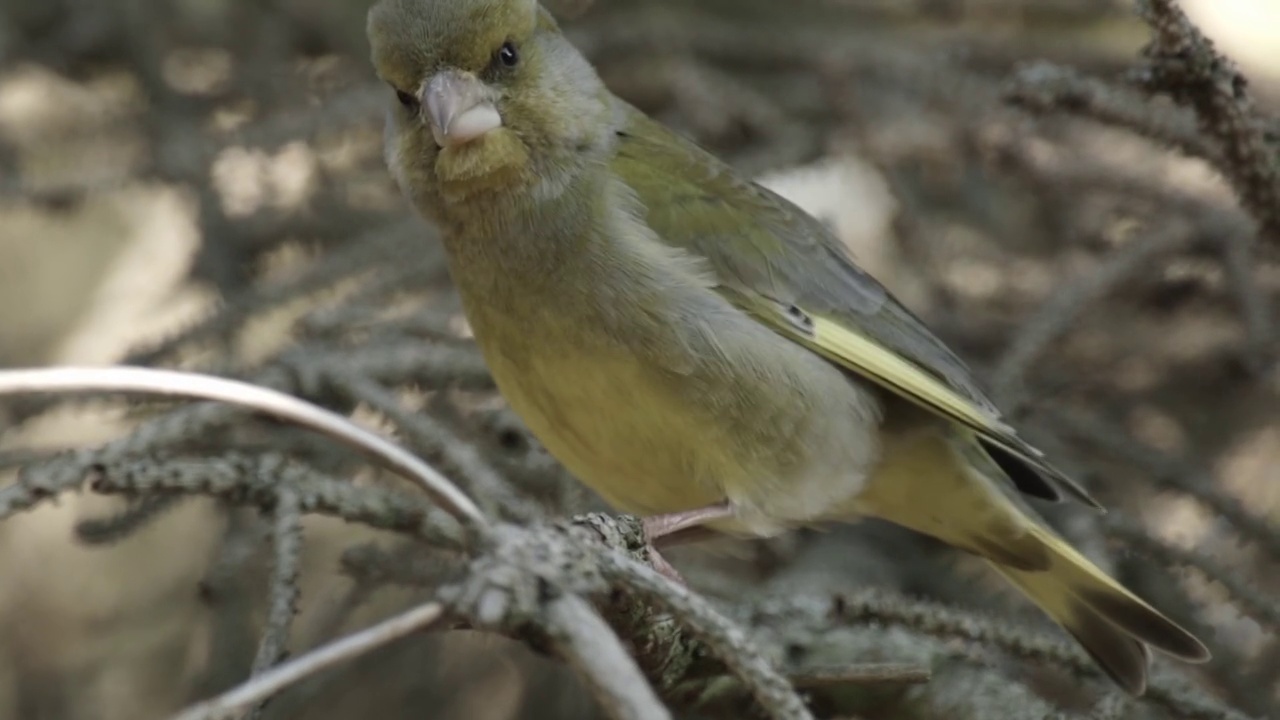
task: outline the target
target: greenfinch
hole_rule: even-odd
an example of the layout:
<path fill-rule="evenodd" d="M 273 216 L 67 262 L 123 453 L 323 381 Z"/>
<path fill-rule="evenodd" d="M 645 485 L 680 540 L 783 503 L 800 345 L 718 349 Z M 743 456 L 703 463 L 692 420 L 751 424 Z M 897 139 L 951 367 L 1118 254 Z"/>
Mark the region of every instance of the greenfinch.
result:
<path fill-rule="evenodd" d="M 1079 641 L 1118 686 L 1135 695 L 1145 691 L 1150 646 L 1191 663 L 1210 658 L 1200 641 L 1108 576 L 1045 525 L 1020 495 L 1097 503 L 1010 428 L 961 360 L 853 260 L 826 226 L 612 94 L 536 0 L 382 0 L 370 10 L 367 28 L 376 72 L 391 88 L 384 150 L 390 171 L 419 214 L 438 226 L 466 317 L 500 392 L 551 454 L 614 507 L 644 517 L 649 540 L 696 528 L 761 538 L 800 526 L 872 516 L 891 521 L 983 558 Z"/>

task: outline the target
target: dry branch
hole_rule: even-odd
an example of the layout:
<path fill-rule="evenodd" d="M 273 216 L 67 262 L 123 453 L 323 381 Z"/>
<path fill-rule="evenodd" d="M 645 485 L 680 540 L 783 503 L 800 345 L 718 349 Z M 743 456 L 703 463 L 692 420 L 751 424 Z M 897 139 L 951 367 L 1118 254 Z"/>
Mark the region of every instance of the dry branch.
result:
<path fill-rule="evenodd" d="M 1248 81 L 1232 62 L 1217 51 L 1213 45 L 1187 17 L 1176 0 L 1142 0 L 1138 5 L 1139 14 L 1151 27 L 1154 37 L 1144 52 L 1150 63 L 1139 78 L 1151 90 L 1165 93 L 1194 110 L 1202 132 L 1220 144 L 1222 152 L 1218 167 L 1232 184 L 1243 205 L 1257 221 L 1264 239 L 1274 246 L 1280 243 L 1280 148 L 1265 139 L 1265 125 L 1247 88 Z"/>

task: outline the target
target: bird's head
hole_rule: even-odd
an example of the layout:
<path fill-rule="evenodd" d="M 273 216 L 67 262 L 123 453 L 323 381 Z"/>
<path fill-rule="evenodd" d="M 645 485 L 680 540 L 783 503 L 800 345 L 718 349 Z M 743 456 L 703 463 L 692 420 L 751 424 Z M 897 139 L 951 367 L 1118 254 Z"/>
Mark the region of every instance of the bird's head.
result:
<path fill-rule="evenodd" d="M 393 99 L 387 126 L 386 149 L 388 164 L 403 189 L 418 201 L 450 202 L 492 193 L 557 194 L 588 164 L 599 161 L 612 139 L 613 102 L 592 67 L 564 37 L 551 15 L 534 0 L 381 0 L 370 10 L 367 27 L 375 69 L 390 88 Z"/>

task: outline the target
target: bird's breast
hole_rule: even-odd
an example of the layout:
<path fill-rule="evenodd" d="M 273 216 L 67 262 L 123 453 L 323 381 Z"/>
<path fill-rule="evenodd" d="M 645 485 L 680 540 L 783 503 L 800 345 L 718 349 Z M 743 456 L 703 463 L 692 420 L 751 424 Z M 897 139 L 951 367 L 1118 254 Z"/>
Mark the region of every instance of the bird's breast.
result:
<path fill-rule="evenodd" d="M 812 520 L 860 490 L 867 469 L 876 459 L 879 407 L 872 392 L 815 356 L 734 311 L 698 330 L 684 326 L 678 315 L 653 323 L 651 308 L 630 318 L 625 307 L 598 313 L 599 303 L 543 297 L 537 308 L 496 316 L 491 307 L 468 313 L 483 354 L 504 397 L 550 452 L 581 480 L 619 510 L 642 515 L 675 512 L 729 500 L 738 516 L 720 529 L 762 535 Z"/>
<path fill-rule="evenodd" d="M 761 535 L 816 519 L 859 492 L 876 457 L 880 408 L 874 392 L 817 356 L 781 336 L 739 310 L 715 289 L 716 279 L 695 255 L 662 242 L 628 205 L 625 192 L 607 179 L 522 214 L 465 219 L 445 238 L 452 272 L 479 346 L 503 395 L 547 449 L 581 480 L 619 510 L 645 515 L 693 509 L 728 500 L 736 517 L 719 528 Z"/>
<path fill-rule="evenodd" d="M 474 329 L 486 361 L 503 396 L 545 446 L 568 469 L 619 510 L 641 514 L 669 512 L 718 502 L 724 496 L 716 481 L 706 478 L 736 472 L 717 456 L 717 441 L 694 408 L 678 399 L 689 378 L 662 367 L 618 345 L 595 342 L 546 323 L 524 319 L 521 332 L 509 332 L 507 327 L 486 327 L 483 321 Z"/>

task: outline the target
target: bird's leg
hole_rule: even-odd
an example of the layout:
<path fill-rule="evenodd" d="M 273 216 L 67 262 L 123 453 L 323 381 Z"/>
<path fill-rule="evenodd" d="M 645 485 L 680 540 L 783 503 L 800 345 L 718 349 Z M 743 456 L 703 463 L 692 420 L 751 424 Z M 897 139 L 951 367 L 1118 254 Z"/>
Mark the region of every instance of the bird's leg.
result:
<path fill-rule="evenodd" d="M 651 566 L 659 573 L 680 584 L 685 584 L 678 571 L 660 554 L 658 544 L 669 546 L 689 541 L 692 536 L 699 536 L 708 531 L 702 526 L 706 523 L 731 516 L 732 511 L 727 501 L 704 507 L 672 513 L 650 516 L 642 518 L 643 535 Z"/>

